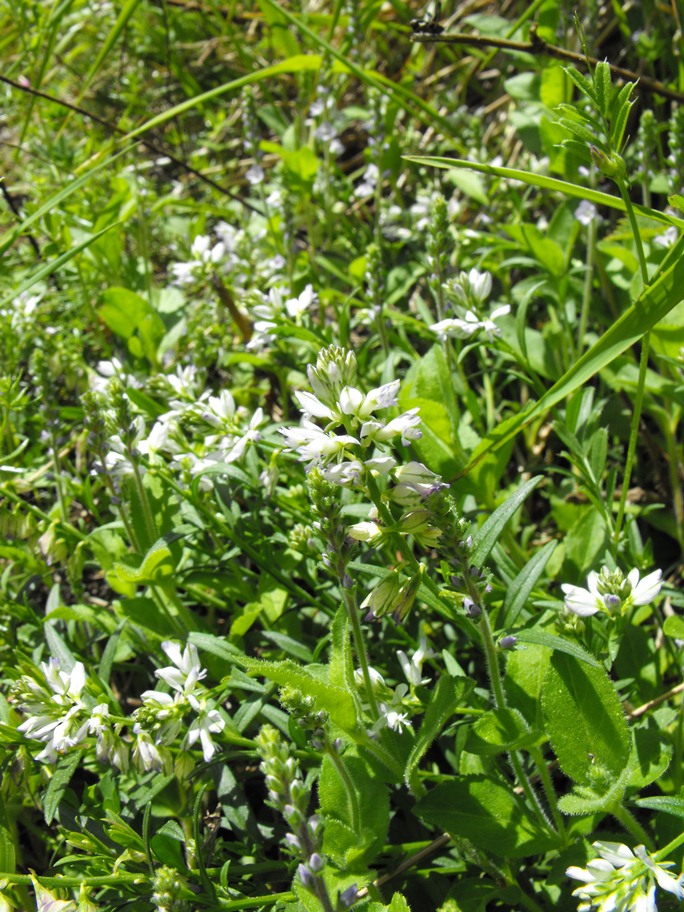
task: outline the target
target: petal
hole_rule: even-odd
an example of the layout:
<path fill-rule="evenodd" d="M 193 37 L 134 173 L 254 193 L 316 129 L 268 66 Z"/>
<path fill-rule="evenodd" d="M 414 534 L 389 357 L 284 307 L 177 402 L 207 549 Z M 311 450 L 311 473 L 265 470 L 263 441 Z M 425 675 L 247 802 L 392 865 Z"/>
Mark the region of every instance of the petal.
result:
<path fill-rule="evenodd" d="M 661 578 L 662 576 L 662 570 L 658 569 L 645 577 L 633 588 L 632 596 L 634 604 L 638 606 L 648 604 L 654 600 L 660 591 L 662 584 Z"/>

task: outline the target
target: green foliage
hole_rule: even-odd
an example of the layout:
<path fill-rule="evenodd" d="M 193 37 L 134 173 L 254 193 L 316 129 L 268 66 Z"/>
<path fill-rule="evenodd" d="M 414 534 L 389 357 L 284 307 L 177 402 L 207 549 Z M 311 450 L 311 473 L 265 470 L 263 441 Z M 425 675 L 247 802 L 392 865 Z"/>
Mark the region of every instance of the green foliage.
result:
<path fill-rule="evenodd" d="M 290 908 L 310 912 L 575 908 L 653 905 L 651 888 L 676 894 L 682 845 L 683 735 L 679 718 L 682 624 L 684 332 L 682 44 L 674 19 L 656 4 L 580 4 L 574 23 L 558 1 L 481 7 L 445 42 L 437 8 L 418 14 L 405 4 L 261 1 L 250 4 L 22 0 L 0 10 L 3 57 L 2 222 L 0 250 L 0 908 L 193 910 Z M 598 851 L 606 878 L 596 885 L 591 860 Z"/>

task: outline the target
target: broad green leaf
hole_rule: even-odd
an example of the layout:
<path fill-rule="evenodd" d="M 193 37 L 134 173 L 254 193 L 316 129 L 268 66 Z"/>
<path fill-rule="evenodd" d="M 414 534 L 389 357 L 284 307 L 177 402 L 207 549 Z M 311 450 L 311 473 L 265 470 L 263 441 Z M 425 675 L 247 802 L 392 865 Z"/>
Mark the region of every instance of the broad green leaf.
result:
<path fill-rule="evenodd" d="M 489 711 L 477 720 L 468 734 L 464 749 L 470 753 L 486 756 L 491 756 L 528 746 L 538 741 L 538 736 L 530 731 L 520 712 L 514 709 L 501 708 Z"/>
<path fill-rule="evenodd" d="M 153 854 L 158 861 L 176 870 L 182 870 L 186 867 L 181 846 L 185 841 L 185 836 L 182 829 L 176 821 L 167 821 L 150 837 L 150 843 Z"/>
<path fill-rule="evenodd" d="M 541 547 L 525 565 L 518 575 L 507 588 L 499 626 L 504 629 L 508 628 L 514 624 L 525 605 L 530 594 L 543 573 L 547 563 L 556 548 L 557 542 L 551 541 Z"/>
<path fill-rule="evenodd" d="M 623 773 L 629 761 L 631 741 L 622 706 L 610 679 L 602 667 L 594 667 L 563 652 L 555 651 L 552 657 L 544 685 L 542 704 L 548 734 L 562 771 L 580 785 L 589 787 L 598 794 L 606 792 L 610 784 Z"/>
<path fill-rule="evenodd" d="M 44 817 L 47 825 L 52 822 L 65 792 L 69 785 L 74 773 L 79 766 L 83 755 L 83 751 L 73 751 L 58 760 L 54 766 L 51 779 L 46 790 L 43 802 Z"/>
<path fill-rule="evenodd" d="M 436 344 L 410 368 L 402 385 L 399 400 L 401 408 L 407 410 L 418 406 L 420 410 L 422 438 L 413 444 L 419 457 L 429 468 L 445 477 L 452 477 L 467 463 L 467 456 L 458 438 L 460 415 L 451 378 L 442 347 Z"/>
<path fill-rule="evenodd" d="M 672 759 L 673 749 L 672 745 L 668 739 L 664 729 L 659 726 L 656 719 L 651 717 L 645 720 L 632 730 L 633 744 L 629 782 L 630 788 L 641 789 L 660 779 L 667 769 Z"/>
<path fill-rule="evenodd" d="M 290 686 L 301 691 L 303 695 L 313 698 L 317 709 L 328 713 L 332 722 L 348 733 L 357 732 L 357 717 L 355 704 L 352 695 L 347 691 L 316 677 L 290 660 L 274 662 L 243 657 L 236 660 L 251 674 L 257 674 L 267 678 L 280 686 Z"/>
<path fill-rule="evenodd" d="M 519 710 L 531 728 L 543 731 L 544 726 L 541 707 L 541 694 L 551 654 L 550 649 L 531 643 L 527 643 L 507 655 L 504 684 L 510 707 Z"/>
<path fill-rule="evenodd" d="M 550 839 L 528 812 L 522 802 L 509 787 L 501 785 L 487 776 L 464 776 L 458 779 L 438 785 L 416 804 L 416 812 L 422 819 L 454 836 L 464 837 L 489 853 L 501 856 L 520 857 L 539 853 L 551 847 Z"/>
<path fill-rule="evenodd" d="M 542 476 L 537 476 L 526 481 L 500 506 L 490 515 L 481 528 L 477 530 L 473 536 L 473 546 L 471 554 L 471 559 L 476 566 L 482 566 L 486 561 L 492 549 L 498 540 L 507 522 L 521 505 L 534 488 L 538 486 L 542 480 Z"/>
<path fill-rule="evenodd" d="M 684 618 L 677 616 L 670 616 L 665 619 L 663 630 L 666 636 L 677 639 L 684 639 Z"/>
<path fill-rule="evenodd" d="M 346 870 L 365 868 L 381 849 L 386 839 L 389 825 L 389 798 L 387 785 L 369 767 L 363 758 L 356 753 L 354 748 L 348 748 L 334 763 L 327 754 L 323 761 L 318 785 L 319 805 L 326 822 L 324 833 L 324 852 L 338 865 Z M 344 768 L 344 778 L 339 774 L 338 763 Z M 350 795 L 350 786 L 354 794 Z"/>

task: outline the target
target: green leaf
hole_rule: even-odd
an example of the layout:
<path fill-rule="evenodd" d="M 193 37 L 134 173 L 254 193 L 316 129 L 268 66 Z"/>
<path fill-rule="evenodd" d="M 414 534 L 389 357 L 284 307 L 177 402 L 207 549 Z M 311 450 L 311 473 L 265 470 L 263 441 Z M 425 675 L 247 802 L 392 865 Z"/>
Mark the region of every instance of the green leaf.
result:
<path fill-rule="evenodd" d="M 684 819 L 684 798 L 672 796 L 652 796 L 654 797 L 638 798 L 635 800 L 635 804 L 644 808 L 673 815 Z"/>
<path fill-rule="evenodd" d="M 456 780 L 444 783 L 433 789 L 416 804 L 416 812 L 422 819 L 454 836 L 464 837 L 486 851 L 500 856 L 521 857 L 542 852 L 551 846 L 550 839 L 530 815 L 521 801 L 508 786 L 503 786 L 485 776 L 463 776 Z"/>
<path fill-rule="evenodd" d="M 83 751 L 75 751 L 59 759 L 54 767 L 51 779 L 46 790 L 43 803 L 45 822 L 49 825 L 53 820 L 65 792 L 72 778 L 82 759 Z"/>
<path fill-rule="evenodd" d="M 506 524 L 528 496 L 542 481 L 542 476 L 536 476 L 523 483 L 518 490 L 491 514 L 480 529 L 473 535 L 473 546 L 471 554 L 471 559 L 476 566 L 482 566 L 486 561 L 492 549 L 498 540 Z"/>
<path fill-rule="evenodd" d="M 9 874 L 15 872 L 16 868 L 16 855 L 14 842 L 8 829 L 4 826 L 0 826 L 0 870 Z"/>
<path fill-rule="evenodd" d="M 280 686 L 290 686 L 301 691 L 303 695 L 313 698 L 317 710 L 322 710 L 328 713 L 332 722 L 348 733 L 356 733 L 358 726 L 356 708 L 352 695 L 342 688 L 314 676 L 290 660 L 275 662 L 253 659 L 246 657 L 236 658 L 236 661 L 240 664 L 251 674 L 256 674 L 267 678 Z"/>
<path fill-rule="evenodd" d="M 557 542 L 550 541 L 540 548 L 526 564 L 507 589 L 501 616 L 500 627 L 507 628 L 513 625 L 525 605 L 530 594 L 543 573 L 547 563 L 556 548 Z"/>
<path fill-rule="evenodd" d="M 329 669 L 329 680 L 332 685 L 342 688 L 352 694 L 356 694 L 356 685 L 354 679 L 354 668 L 349 629 L 349 616 L 346 607 L 341 606 L 334 617 L 331 627 L 331 647 Z"/>
<path fill-rule="evenodd" d="M 609 785 L 623 773 L 629 760 L 631 741 L 622 706 L 609 677 L 601 667 L 594 667 L 564 652 L 553 653 L 544 684 L 542 703 L 547 732 L 563 772 L 581 785 L 590 787 L 594 792 L 605 793 Z"/>
<path fill-rule="evenodd" d="M 521 713 L 515 709 L 502 708 L 488 711 L 475 722 L 466 739 L 465 750 L 476 755 L 491 756 L 534 744 L 539 738 L 535 733 L 531 733 Z"/>
<path fill-rule="evenodd" d="M 577 643 L 537 629 L 516 631 L 516 637 L 519 643 L 531 643 L 547 647 L 555 651 L 563 653 L 596 668 L 602 667 L 597 660 Z"/>
<path fill-rule="evenodd" d="M 434 344 L 431 349 L 418 361 L 409 370 L 403 383 L 399 398 L 401 408 L 407 410 L 418 407 L 420 411 L 422 438 L 414 442 L 414 448 L 419 457 L 429 468 L 445 477 L 451 477 L 463 468 L 468 458 L 458 438 L 458 429 L 460 422 L 460 412 L 457 404 L 451 377 L 442 347 Z"/>
<path fill-rule="evenodd" d="M 665 619 L 663 626 L 663 631 L 666 636 L 677 639 L 684 639 L 684 618 L 677 616 L 670 616 Z"/>
<path fill-rule="evenodd" d="M 630 769 L 626 768 L 619 776 L 609 781 L 607 790 L 598 792 L 583 786 L 576 786 L 572 792 L 561 797 L 558 803 L 559 810 L 564 814 L 572 816 L 586 816 L 601 813 L 610 813 L 611 809 L 622 801 L 628 784 Z"/>
<path fill-rule="evenodd" d="M 349 748 L 333 762 L 329 755 L 324 756 L 318 785 L 319 803 L 326 822 L 324 832 L 324 852 L 339 866 L 347 870 L 366 868 L 382 848 L 386 839 L 389 825 L 389 802 L 388 787 L 370 768 L 363 758 L 356 753 L 354 748 Z M 339 774 L 338 763 L 344 769 L 344 778 Z M 348 791 L 351 785 L 353 795 Z"/>
<path fill-rule="evenodd" d="M 599 206 L 603 206 L 626 213 L 626 206 L 621 197 L 605 193 L 583 186 L 532 172 L 444 157 L 414 156 L 405 156 L 406 160 L 422 165 L 446 169 L 457 168 L 471 169 L 477 172 L 517 181 L 545 190 L 562 193 L 565 197 L 585 199 Z M 644 206 L 632 204 L 638 214 L 662 223 L 684 229 L 684 219 Z"/>
<path fill-rule="evenodd" d="M 125 618 L 109 638 L 102 655 L 98 670 L 100 679 L 106 684 L 109 684 L 109 680 L 118 644 L 122 633 L 127 621 Z"/>
<path fill-rule="evenodd" d="M 150 839 L 151 848 L 158 861 L 176 870 L 183 870 L 186 866 L 181 848 L 181 844 L 185 843 L 185 836 L 182 829 L 176 821 L 171 820 L 163 824 Z"/>

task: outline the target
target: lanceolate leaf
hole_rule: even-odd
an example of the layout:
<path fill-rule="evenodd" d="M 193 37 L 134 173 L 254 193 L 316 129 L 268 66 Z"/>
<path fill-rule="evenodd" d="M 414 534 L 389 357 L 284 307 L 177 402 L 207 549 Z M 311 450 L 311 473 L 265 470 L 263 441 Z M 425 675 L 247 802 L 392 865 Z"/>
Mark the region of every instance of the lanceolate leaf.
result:
<path fill-rule="evenodd" d="M 495 510 L 473 537 L 472 560 L 476 566 L 481 566 L 487 559 L 492 549 L 498 540 L 505 525 L 529 494 L 542 480 L 542 476 L 537 476 L 523 483 L 517 491 Z"/>

